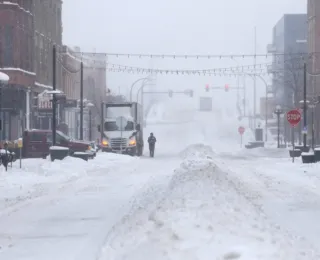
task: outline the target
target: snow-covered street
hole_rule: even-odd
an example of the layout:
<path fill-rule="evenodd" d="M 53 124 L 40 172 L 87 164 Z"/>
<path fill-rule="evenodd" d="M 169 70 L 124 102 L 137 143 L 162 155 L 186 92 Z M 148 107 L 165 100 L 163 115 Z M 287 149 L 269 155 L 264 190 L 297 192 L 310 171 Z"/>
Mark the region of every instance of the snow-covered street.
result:
<path fill-rule="evenodd" d="M 55 168 L 48 171 L 46 176 L 24 173 L 23 179 L 18 180 L 22 173 L 17 172 L 17 176 L 7 176 L 10 183 L 2 181 L 1 190 L 6 186 L 7 191 L 3 191 L 0 220 L 0 227 L 1 259 L 95 259 L 103 245 L 109 231 L 123 216 L 128 214 L 139 202 L 136 198 L 153 191 L 152 187 L 153 183 L 161 184 L 165 180 L 175 167 L 175 163 L 167 159 L 166 166 L 154 160 L 132 158 L 128 156 L 110 155 L 103 154 L 87 165 L 77 160 L 71 160 L 63 162 L 60 169 Z M 43 164 L 42 168 L 56 166 L 54 162 L 31 162 Z M 76 171 L 76 175 L 70 175 L 71 166 Z M 68 178 L 60 176 L 69 174 Z M 69 173 L 63 169 L 69 169 Z"/>
<path fill-rule="evenodd" d="M 2 168 L 0 175 L 0 259 L 17 260 L 71 260 L 96 260 L 193 259 L 300 259 L 320 259 L 319 233 L 320 229 L 319 218 L 320 193 L 317 189 L 320 183 L 319 165 L 302 165 L 299 160 L 293 165 L 286 150 L 267 148 L 248 151 L 240 148 L 236 117 L 228 110 L 228 117 L 218 127 L 207 119 L 221 115 L 224 111 L 202 114 L 189 104 L 180 109 L 172 102 L 155 108 L 145 133 L 154 132 L 158 140 L 154 159 L 145 156 L 140 158 L 99 152 L 96 159 L 87 162 L 77 159 L 67 159 L 58 163 L 42 159 L 24 160 L 22 170 L 17 162 L 6 173 Z"/>

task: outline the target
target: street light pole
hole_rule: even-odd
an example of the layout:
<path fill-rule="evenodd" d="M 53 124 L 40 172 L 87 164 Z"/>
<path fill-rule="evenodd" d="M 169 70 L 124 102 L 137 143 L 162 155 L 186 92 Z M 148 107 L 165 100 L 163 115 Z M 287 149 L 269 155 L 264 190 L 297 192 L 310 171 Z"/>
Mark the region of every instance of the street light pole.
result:
<path fill-rule="evenodd" d="M 257 75 L 263 82 L 265 85 L 265 96 L 266 94 L 265 101 L 265 141 L 267 141 L 268 137 L 267 133 L 268 129 L 268 85 L 264 78 L 260 75 Z"/>
<path fill-rule="evenodd" d="M 314 125 L 314 106 L 312 109 L 312 117 L 311 115 L 312 121 L 312 150 L 314 150 L 315 146 L 315 140 Z"/>
<path fill-rule="evenodd" d="M 81 62 L 80 67 L 80 140 L 83 140 L 83 121 L 84 113 L 83 94 L 84 96 L 83 89 L 83 62 Z"/>
<path fill-rule="evenodd" d="M 56 142 L 56 108 L 57 100 L 56 95 L 54 92 L 52 95 L 52 145 L 55 146 Z M 52 71 L 53 75 L 52 82 L 53 91 L 57 90 L 56 89 L 56 47 L 57 46 L 53 45 L 53 58 Z"/>
<path fill-rule="evenodd" d="M 89 141 L 92 141 L 92 111 L 89 107 Z"/>
<path fill-rule="evenodd" d="M 277 129 L 278 127 L 277 132 L 277 147 L 280 148 L 280 115 L 284 113 L 283 110 L 282 110 L 280 105 L 277 105 L 275 110 L 274 112 L 277 116 Z"/>
<path fill-rule="evenodd" d="M 280 148 L 280 113 L 277 113 L 277 147 Z"/>
<path fill-rule="evenodd" d="M 304 130 L 308 129 L 307 128 L 307 65 L 305 61 L 304 66 L 304 79 L 303 96 L 303 122 Z M 307 142 L 307 134 L 305 131 L 303 134 L 303 144 L 304 148 L 306 148 Z"/>
<path fill-rule="evenodd" d="M 141 78 L 133 82 L 130 89 L 130 102 L 132 102 L 132 94 L 133 88 L 135 85 L 137 83 L 141 81 L 145 81 L 150 79 L 147 77 L 145 78 Z"/>
<path fill-rule="evenodd" d="M 268 85 L 264 78 L 260 75 L 254 74 L 243 74 L 250 76 L 254 81 L 256 76 L 261 79 L 261 80 L 265 85 L 265 93 L 266 97 L 265 112 L 265 141 L 267 141 L 268 137 L 267 130 L 268 132 Z M 255 126 L 255 119 L 254 121 L 254 128 Z M 256 96 L 255 94 L 254 96 Z"/>

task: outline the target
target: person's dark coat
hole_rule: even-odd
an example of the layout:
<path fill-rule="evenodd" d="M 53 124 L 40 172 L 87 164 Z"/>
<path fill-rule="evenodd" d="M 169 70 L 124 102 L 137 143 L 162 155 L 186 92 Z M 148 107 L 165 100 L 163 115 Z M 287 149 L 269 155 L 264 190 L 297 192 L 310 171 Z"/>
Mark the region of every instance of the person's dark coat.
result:
<path fill-rule="evenodd" d="M 148 141 L 149 145 L 153 145 L 154 146 L 156 142 L 156 138 L 153 136 L 149 136 Z"/>

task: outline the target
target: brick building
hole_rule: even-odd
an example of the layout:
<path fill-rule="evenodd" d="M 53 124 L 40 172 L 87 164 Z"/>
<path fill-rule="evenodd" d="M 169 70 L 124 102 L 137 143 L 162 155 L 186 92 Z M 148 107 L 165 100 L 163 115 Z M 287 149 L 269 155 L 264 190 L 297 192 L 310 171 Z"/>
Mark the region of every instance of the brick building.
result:
<path fill-rule="evenodd" d="M 62 49 L 62 0 L 56 0 L 45 1 L 41 0 L 32 0 L 33 4 L 34 22 L 34 70 L 36 74 L 36 79 L 34 91 L 34 95 L 37 95 L 46 89 L 52 88 L 53 74 L 53 45 L 56 44 L 58 52 L 56 66 L 56 85 L 57 89 L 62 89 L 62 73 L 61 58 L 59 55 Z M 52 114 L 47 111 L 42 111 L 40 107 L 34 112 L 34 122 L 33 126 L 36 128 L 49 129 L 51 128 Z"/>
<path fill-rule="evenodd" d="M 80 110 L 78 106 L 78 101 L 80 98 L 80 63 L 81 61 L 76 58 L 73 49 L 67 46 L 63 46 L 62 53 L 62 90 L 66 95 L 66 101 L 63 106 L 62 117 L 63 121 L 67 126 L 67 130 L 66 134 L 75 139 L 79 138 L 79 122 Z"/>
<path fill-rule="evenodd" d="M 308 0 L 307 15 L 308 19 L 308 49 L 309 55 L 308 72 L 310 73 L 308 79 L 308 83 L 307 88 L 308 96 L 316 97 L 320 95 L 320 76 L 310 76 L 313 75 L 320 75 L 320 2 L 317 0 Z M 315 135 L 316 143 L 319 144 L 320 142 L 320 105 L 318 105 L 315 112 Z M 312 120 L 308 120 L 309 122 Z"/>
<path fill-rule="evenodd" d="M 79 133 L 80 111 L 79 107 L 80 93 L 80 63 L 83 62 L 83 76 L 84 98 L 89 103 L 93 104 L 94 106 L 90 108 L 85 106 L 84 111 L 84 139 L 89 139 L 90 127 L 91 129 L 92 138 L 95 139 L 98 135 L 96 126 L 99 122 L 100 106 L 102 101 L 105 101 L 106 95 L 106 55 L 102 54 L 88 53 L 82 53 L 79 47 L 72 48 L 65 46 L 63 50 L 63 79 L 64 85 L 63 90 L 67 96 L 67 106 L 64 110 L 64 119 L 69 128 L 69 135 L 75 138 L 79 138 Z M 77 107 L 74 106 L 74 101 L 77 101 Z M 91 110 L 91 118 L 89 118 L 89 110 Z"/>
<path fill-rule="evenodd" d="M 15 1 L 0 1 L 0 70 L 9 75 L 10 79 L 8 86 L 1 89 L 1 107 L 0 114 L 3 124 L 0 133 L 0 140 L 18 138 L 21 134 L 25 126 L 26 112 L 26 100 L 29 96 L 29 89 L 34 86 L 35 80 L 33 53 L 33 34 L 34 30 L 33 17 L 33 6 L 31 0 L 17 0 Z"/>

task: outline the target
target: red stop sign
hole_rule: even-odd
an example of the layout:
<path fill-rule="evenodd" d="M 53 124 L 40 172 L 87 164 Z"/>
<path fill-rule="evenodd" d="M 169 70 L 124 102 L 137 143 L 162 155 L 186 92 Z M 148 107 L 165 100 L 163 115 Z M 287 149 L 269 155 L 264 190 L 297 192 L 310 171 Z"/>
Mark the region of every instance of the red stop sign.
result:
<path fill-rule="evenodd" d="M 290 124 L 293 128 L 294 127 L 299 124 L 299 123 L 301 120 L 301 114 L 299 110 L 292 110 L 288 112 L 287 113 L 287 120 Z"/>
<path fill-rule="evenodd" d="M 242 135 L 244 134 L 245 130 L 245 128 L 241 126 L 238 128 L 238 131 L 241 136 Z"/>

